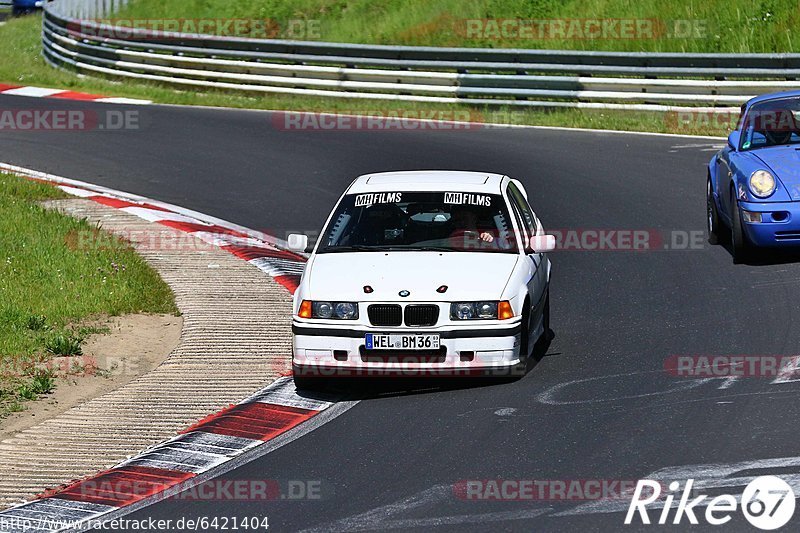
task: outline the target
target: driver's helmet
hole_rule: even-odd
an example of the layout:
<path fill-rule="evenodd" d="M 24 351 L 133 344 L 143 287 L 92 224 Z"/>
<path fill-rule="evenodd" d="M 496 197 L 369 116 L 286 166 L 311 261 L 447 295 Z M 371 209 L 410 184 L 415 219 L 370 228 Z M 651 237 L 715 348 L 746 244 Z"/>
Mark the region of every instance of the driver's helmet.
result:
<path fill-rule="evenodd" d="M 765 137 L 768 145 L 775 145 L 786 144 L 790 142 L 792 134 L 796 134 L 800 135 L 800 126 L 797 125 L 800 118 L 800 112 L 792 106 L 774 106 L 766 109 L 757 110 L 752 119 L 751 126 L 755 132 L 759 133 Z"/>
<path fill-rule="evenodd" d="M 376 204 L 366 207 L 362 220 L 359 225 L 363 229 L 360 233 L 362 243 L 367 244 L 389 244 L 396 241 L 402 236 L 405 225 L 406 215 L 400 207 L 393 203 L 388 203 L 384 204 Z"/>

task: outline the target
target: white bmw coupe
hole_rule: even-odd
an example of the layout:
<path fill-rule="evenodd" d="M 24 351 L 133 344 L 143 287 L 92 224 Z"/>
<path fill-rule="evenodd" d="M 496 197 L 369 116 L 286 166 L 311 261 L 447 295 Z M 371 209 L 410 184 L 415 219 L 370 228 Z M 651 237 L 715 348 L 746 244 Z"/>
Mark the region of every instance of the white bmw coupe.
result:
<path fill-rule="evenodd" d="M 340 198 L 310 256 L 293 301 L 293 369 L 298 386 L 318 385 L 320 380 L 344 376 L 395 375 L 431 375 L 520 374 L 535 342 L 549 335 L 549 285 L 551 264 L 545 253 L 554 249 L 555 237 L 545 234 L 520 182 L 503 175 L 460 171 L 410 171 L 370 174 L 356 178 Z M 289 237 L 290 248 L 298 250 L 308 247 L 308 236 L 295 234 Z"/>

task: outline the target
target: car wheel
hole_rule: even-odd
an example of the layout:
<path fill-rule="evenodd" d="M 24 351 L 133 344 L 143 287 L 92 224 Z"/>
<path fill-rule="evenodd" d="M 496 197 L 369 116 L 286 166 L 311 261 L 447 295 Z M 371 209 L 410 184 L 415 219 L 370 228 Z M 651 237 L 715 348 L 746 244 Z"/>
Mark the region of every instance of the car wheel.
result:
<path fill-rule="evenodd" d="M 530 355 L 529 349 L 530 329 L 530 304 L 526 299 L 524 306 L 521 323 L 520 343 L 519 352 L 519 363 L 512 368 L 514 373 L 509 377 L 513 380 L 520 379 L 527 371 L 528 360 Z"/>
<path fill-rule="evenodd" d="M 552 340 L 553 336 L 554 336 L 550 327 L 550 309 L 549 290 L 549 286 L 545 296 L 545 300 L 543 314 L 543 331 L 541 336 L 539 340 L 546 342 Z"/>
<path fill-rule="evenodd" d="M 725 233 L 721 231 L 718 209 L 714 200 L 711 181 L 710 178 L 707 182 L 707 231 L 709 244 L 714 245 L 721 244 L 724 240 Z"/>
<path fill-rule="evenodd" d="M 731 216 L 732 220 L 731 229 L 731 237 L 734 263 L 738 264 L 746 262 L 750 258 L 752 249 L 743 230 L 743 224 L 738 200 L 732 192 L 731 205 Z"/>
<path fill-rule="evenodd" d="M 299 376 L 295 375 L 294 380 L 295 386 L 297 390 L 303 390 L 312 391 L 317 390 L 321 388 L 323 384 L 321 378 L 317 377 Z"/>

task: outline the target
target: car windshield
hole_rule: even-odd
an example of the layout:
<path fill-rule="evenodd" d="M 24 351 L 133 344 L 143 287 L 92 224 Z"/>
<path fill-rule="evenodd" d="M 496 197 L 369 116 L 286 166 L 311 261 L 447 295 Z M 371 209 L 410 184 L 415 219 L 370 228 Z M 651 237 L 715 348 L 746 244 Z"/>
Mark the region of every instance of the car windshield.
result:
<path fill-rule="evenodd" d="M 505 202 L 502 196 L 459 192 L 402 192 L 401 191 L 346 195 L 340 202 L 323 234 L 317 253 L 327 253 L 357 251 L 466 251 L 516 253 L 517 247 Z"/>
<path fill-rule="evenodd" d="M 793 144 L 800 144 L 800 98 L 780 98 L 755 104 L 751 107 L 746 116 L 743 130 L 744 136 L 741 147 L 743 151 L 773 146 Z"/>

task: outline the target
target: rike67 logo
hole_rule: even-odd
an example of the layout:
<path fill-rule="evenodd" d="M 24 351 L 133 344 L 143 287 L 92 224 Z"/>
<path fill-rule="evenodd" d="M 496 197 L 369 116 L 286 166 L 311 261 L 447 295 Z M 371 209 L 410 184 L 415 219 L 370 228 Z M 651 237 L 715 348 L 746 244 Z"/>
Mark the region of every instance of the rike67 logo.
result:
<path fill-rule="evenodd" d="M 634 522 L 637 515 L 642 524 L 656 523 L 662 525 L 670 523 L 674 525 L 689 523 L 695 525 L 699 523 L 698 517 L 704 518 L 707 523 L 713 525 L 722 525 L 728 523 L 739 509 L 750 524 L 761 530 L 775 530 L 787 524 L 794 514 L 795 506 L 795 495 L 790 485 L 780 478 L 773 476 L 761 476 L 751 481 L 745 488 L 738 501 L 735 495 L 727 494 L 718 495 L 712 498 L 707 495 L 693 493 L 693 479 L 688 480 L 679 495 L 680 484 L 677 480 L 669 483 L 667 496 L 662 496 L 663 483 L 651 480 L 638 480 L 624 523 L 628 525 Z M 650 516 L 647 506 L 652 506 L 649 511 L 654 511 L 654 516 Z M 705 513 L 699 510 L 704 507 Z"/>

